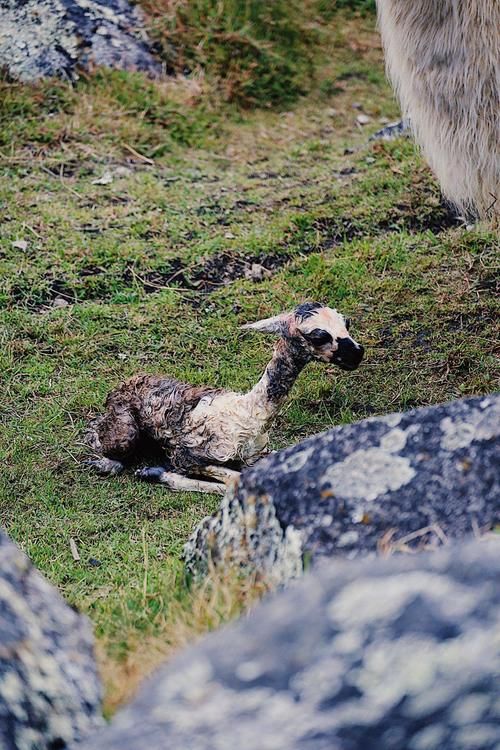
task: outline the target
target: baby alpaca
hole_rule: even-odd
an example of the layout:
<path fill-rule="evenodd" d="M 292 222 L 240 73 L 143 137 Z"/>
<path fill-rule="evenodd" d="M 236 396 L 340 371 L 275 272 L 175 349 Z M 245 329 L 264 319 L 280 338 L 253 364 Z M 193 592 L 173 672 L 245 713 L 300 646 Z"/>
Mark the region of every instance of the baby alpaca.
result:
<path fill-rule="evenodd" d="M 349 321 L 335 310 L 318 303 L 309 302 L 300 305 L 292 311 L 243 326 L 245 328 L 279 336 L 272 358 L 259 382 L 246 394 L 206 386 L 196 387 L 167 377 L 152 375 L 140 375 L 133 377 L 111 392 L 106 401 L 106 413 L 91 425 L 88 435 L 88 443 L 99 457 L 89 462 L 101 475 L 115 475 L 123 470 L 124 462 L 133 458 L 144 441 L 151 440 L 160 448 L 165 457 L 162 466 L 139 469 L 135 475 L 140 479 L 162 483 L 174 490 L 183 490 L 224 493 L 226 481 L 239 476 L 237 469 L 255 462 L 266 452 L 270 425 L 300 372 L 313 359 L 327 364 L 332 363 L 345 370 L 355 370 L 361 362 L 365 350 L 348 335 Z"/>

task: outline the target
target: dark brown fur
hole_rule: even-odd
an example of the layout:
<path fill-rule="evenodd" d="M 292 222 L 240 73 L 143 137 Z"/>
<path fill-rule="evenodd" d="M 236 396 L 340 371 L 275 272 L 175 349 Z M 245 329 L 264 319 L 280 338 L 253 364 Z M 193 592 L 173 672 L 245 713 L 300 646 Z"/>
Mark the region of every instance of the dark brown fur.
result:
<path fill-rule="evenodd" d="M 142 452 L 142 443 L 152 440 L 165 452 L 174 468 L 184 470 L 200 462 L 200 457 L 191 455 L 180 447 L 183 424 L 189 414 L 204 396 L 218 394 L 221 390 L 205 386 L 196 387 L 170 378 L 152 375 L 138 375 L 128 380 L 110 393 L 106 401 L 106 414 L 94 421 L 88 441 L 93 448 L 104 456 L 119 461 L 127 460 Z"/>
<path fill-rule="evenodd" d="M 298 376 L 302 370 L 312 358 L 307 350 L 302 346 L 300 341 L 294 339 L 282 340 L 276 344 L 274 357 L 268 366 L 267 370 L 269 381 L 267 388 L 267 396 L 270 401 L 274 403 L 279 404 L 285 399 Z"/>

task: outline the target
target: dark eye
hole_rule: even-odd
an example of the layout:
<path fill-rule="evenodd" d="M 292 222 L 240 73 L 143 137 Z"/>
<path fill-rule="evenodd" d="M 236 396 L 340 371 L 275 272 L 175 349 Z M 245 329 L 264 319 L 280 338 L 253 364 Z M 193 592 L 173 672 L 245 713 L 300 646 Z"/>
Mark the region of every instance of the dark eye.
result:
<path fill-rule="evenodd" d="M 345 317 L 345 326 L 347 331 L 351 330 L 350 329 L 351 324 L 351 320 L 348 316 L 346 319 Z"/>
<path fill-rule="evenodd" d="M 323 330 L 319 329 L 315 329 L 303 336 L 315 347 L 325 345 L 331 343 L 333 340 L 331 335 L 327 332 Z"/>

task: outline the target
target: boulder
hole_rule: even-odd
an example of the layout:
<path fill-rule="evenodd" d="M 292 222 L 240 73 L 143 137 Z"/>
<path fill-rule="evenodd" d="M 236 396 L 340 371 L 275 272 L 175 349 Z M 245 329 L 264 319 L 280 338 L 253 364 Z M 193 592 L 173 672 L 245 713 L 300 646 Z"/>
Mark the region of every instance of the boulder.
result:
<path fill-rule="evenodd" d="M 89 622 L 66 604 L 54 588 L 36 571 L 27 557 L 0 531 L 0 747 L 4 750 L 63 750 L 101 726 L 101 690 L 93 653 L 93 638 Z"/>
<path fill-rule="evenodd" d="M 212 634 L 158 671 L 145 685 L 131 704 L 117 715 L 110 726 L 83 744 L 82 750 L 163 750 L 170 747 L 198 750 L 366 750 L 492 750 L 500 744 L 500 704 L 498 700 L 498 677 L 500 669 L 500 541 L 486 543 L 477 541 L 455 548 L 451 545 L 435 553 L 375 560 L 330 562 L 259 606 L 245 620 Z"/>
<path fill-rule="evenodd" d="M 21 81 L 32 81 L 45 76 L 54 76 L 75 79 L 79 67 L 103 66 L 131 70 L 141 70 L 156 74 L 161 68 L 153 55 L 145 32 L 142 28 L 142 15 L 137 7 L 133 7 L 128 0 L 4 0 L 1 4 L 0 41 L 0 66 L 7 70 L 10 76 Z"/>
<path fill-rule="evenodd" d="M 281 583 L 299 574 L 304 560 L 315 562 L 324 557 L 373 555 L 377 552 L 405 551 L 440 545 L 451 539 L 461 539 L 473 534 L 480 535 L 500 522 L 500 395 L 490 395 L 389 415 L 335 428 L 286 450 L 270 455 L 242 473 L 239 483 L 228 491 L 218 512 L 201 523 L 184 549 L 187 566 L 193 574 L 204 574 L 211 563 L 218 565 L 246 565 L 263 572 L 268 579 Z"/>
<path fill-rule="evenodd" d="M 369 141 L 380 140 L 388 141 L 403 137 L 411 137 L 411 126 L 408 119 L 404 119 L 389 123 L 375 132 L 369 137 Z"/>

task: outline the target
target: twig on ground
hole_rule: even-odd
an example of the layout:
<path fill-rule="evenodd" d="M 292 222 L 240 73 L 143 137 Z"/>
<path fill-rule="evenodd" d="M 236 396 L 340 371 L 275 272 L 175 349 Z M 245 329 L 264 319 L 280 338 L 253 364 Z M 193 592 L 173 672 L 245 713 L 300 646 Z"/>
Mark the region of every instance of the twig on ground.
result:
<path fill-rule="evenodd" d="M 149 561 L 147 544 L 145 527 L 143 527 L 141 531 L 142 542 L 143 548 L 144 570 L 143 586 L 142 595 L 142 602 L 144 608 L 147 602 L 147 593 L 148 577 Z"/>
<path fill-rule="evenodd" d="M 69 543 L 72 557 L 75 562 L 79 562 L 81 558 L 80 557 L 77 546 L 75 540 L 71 537 L 70 536 Z"/>
<path fill-rule="evenodd" d="M 156 164 L 153 160 L 141 154 L 133 148 L 133 147 L 126 143 L 123 143 L 123 147 L 127 150 L 138 159 L 143 162 L 152 165 Z"/>
<path fill-rule="evenodd" d="M 59 178 L 61 185 L 67 190 L 73 194 L 81 200 L 84 196 L 81 195 L 76 191 L 65 183 L 64 179 L 62 174 L 58 175 L 51 170 L 44 166 L 40 164 L 40 168 L 51 176 L 55 178 Z"/>

